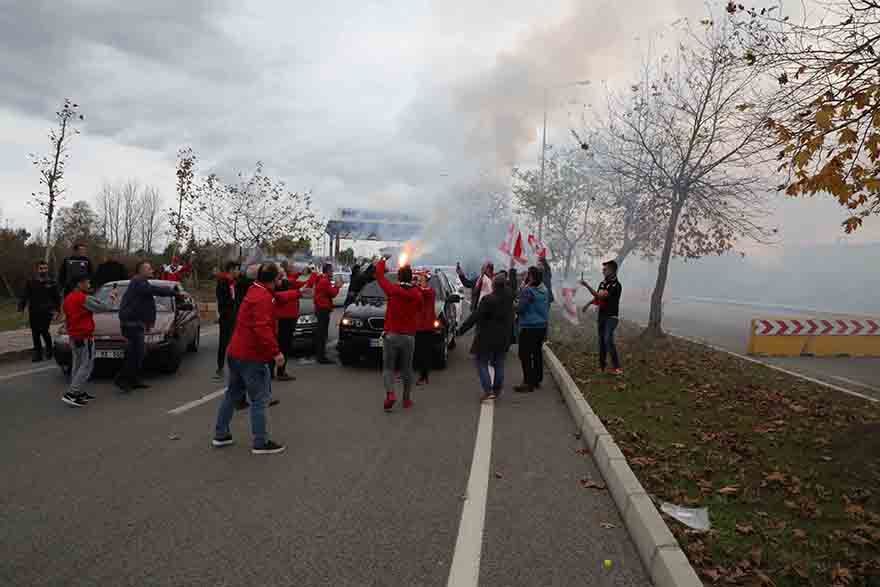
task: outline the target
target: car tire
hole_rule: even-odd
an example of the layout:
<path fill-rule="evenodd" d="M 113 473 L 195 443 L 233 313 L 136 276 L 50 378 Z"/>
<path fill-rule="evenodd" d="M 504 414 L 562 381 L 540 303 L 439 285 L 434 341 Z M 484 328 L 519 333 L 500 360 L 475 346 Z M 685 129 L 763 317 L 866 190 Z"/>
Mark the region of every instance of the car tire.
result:
<path fill-rule="evenodd" d="M 438 369 L 445 369 L 448 364 L 448 353 L 449 349 L 448 332 L 444 330 L 443 339 L 437 349 L 435 356 L 435 367 Z"/>
<path fill-rule="evenodd" d="M 197 353 L 199 349 L 200 341 L 200 325 L 197 329 L 196 334 L 193 340 L 187 347 L 187 351 L 191 353 Z"/>

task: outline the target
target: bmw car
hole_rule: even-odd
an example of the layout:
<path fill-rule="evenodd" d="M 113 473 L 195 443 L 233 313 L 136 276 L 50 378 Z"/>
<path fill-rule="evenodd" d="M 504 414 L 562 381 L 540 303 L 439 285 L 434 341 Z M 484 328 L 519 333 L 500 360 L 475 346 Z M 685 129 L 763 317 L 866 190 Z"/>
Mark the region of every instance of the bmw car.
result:
<path fill-rule="evenodd" d="M 146 351 L 145 363 L 156 366 L 163 372 L 173 373 L 178 369 L 186 352 L 197 352 L 200 338 L 200 319 L 197 306 L 190 294 L 181 288 L 182 302 L 172 297 L 155 297 L 157 309 L 156 323 L 145 335 Z M 113 362 L 120 363 L 124 359 L 127 341 L 121 334 L 118 312 L 121 301 L 129 282 L 127 280 L 111 282 L 102 286 L 94 295 L 113 310 L 94 314 L 95 330 L 95 352 L 96 366 Z M 65 375 L 69 375 L 72 361 L 70 343 L 66 328 L 62 325 L 54 341 L 54 357 Z M 173 281 L 150 280 L 150 284 L 172 288 L 181 284 Z"/>
<path fill-rule="evenodd" d="M 338 351 L 341 363 L 345 365 L 352 365 L 364 356 L 379 356 L 384 343 L 384 321 L 387 304 L 387 297 L 377 282 L 373 281 L 363 287 L 356 300 L 346 308 L 339 325 Z M 455 334 L 458 327 L 458 314 L 455 307 L 461 300 L 459 295 L 453 291 L 445 275 L 439 272 L 432 275 L 429 284 L 435 291 L 434 352 L 434 361 L 437 367 L 446 368 L 449 351 L 455 348 Z M 397 282 L 397 274 L 389 273 L 386 277 L 393 282 Z"/>

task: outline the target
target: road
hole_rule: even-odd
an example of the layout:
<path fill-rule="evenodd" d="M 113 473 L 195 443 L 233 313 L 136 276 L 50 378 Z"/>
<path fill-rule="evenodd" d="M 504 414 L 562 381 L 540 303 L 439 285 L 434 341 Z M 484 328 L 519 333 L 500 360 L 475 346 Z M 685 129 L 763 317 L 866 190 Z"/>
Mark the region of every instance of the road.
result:
<path fill-rule="evenodd" d="M 671 334 L 679 334 L 707 342 L 732 352 L 745 354 L 747 350 L 751 320 L 758 316 L 784 317 L 804 316 L 804 313 L 780 309 L 764 310 L 742 305 L 718 302 L 674 300 L 666 303 L 664 310 L 664 326 Z M 784 358 L 760 358 L 763 362 L 790 370 L 851 391 L 880 399 L 880 358 L 814 357 L 796 357 Z M 647 302 L 631 297 L 626 300 L 623 310 L 625 318 L 642 322 L 648 320 L 649 308 Z M 834 314 L 819 314 L 818 317 L 840 317 Z"/>
<path fill-rule="evenodd" d="M 0 585 L 408 585 L 447 585 L 452 562 L 479 569 L 479 585 L 602 585 L 601 560 L 616 561 L 607 585 L 638 586 L 650 584 L 608 492 L 581 488 L 578 479 L 601 477 L 589 457 L 578 455 L 574 424 L 551 381 L 539 392 L 522 398 L 509 394 L 491 408 L 481 408 L 465 340 L 452 355 L 449 369 L 435 374 L 429 387 L 417 391 L 412 412 L 383 413 L 380 375 L 374 365 L 348 369 L 337 366 L 300 365 L 293 369 L 298 381 L 273 386 L 281 404 L 269 409 L 271 436 L 289 447 L 281 456 L 251 456 L 248 416 L 237 414 L 232 426 L 237 445 L 220 450 L 209 447 L 219 398 L 210 396 L 223 385 L 211 380 L 217 339 L 206 329 L 199 354 L 188 356 L 177 376 L 151 375 L 151 389 L 126 396 L 115 395 L 109 378 L 99 378 L 90 389 L 99 398 L 86 409 L 70 409 L 59 400 L 65 386 L 57 369 L 20 362 L 0 365 L 0 390 L 5 404 L 0 417 Z M 483 540 L 457 540 L 463 512 L 485 509 Z M 478 426 L 488 427 L 489 468 L 471 470 Z M 486 502 L 467 494 L 469 476 L 488 486 Z M 519 369 L 511 353 L 509 383 L 519 383 Z"/>

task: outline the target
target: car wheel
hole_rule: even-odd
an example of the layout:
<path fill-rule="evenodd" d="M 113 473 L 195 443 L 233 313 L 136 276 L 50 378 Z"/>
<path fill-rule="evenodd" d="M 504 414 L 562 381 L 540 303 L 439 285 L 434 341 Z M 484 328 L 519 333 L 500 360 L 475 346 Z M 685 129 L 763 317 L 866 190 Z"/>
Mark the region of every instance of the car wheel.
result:
<path fill-rule="evenodd" d="M 198 327 L 194 338 L 192 342 L 187 346 L 187 351 L 193 353 L 197 353 L 199 348 L 200 342 L 200 327 Z"/>
<path fill-rule="evenodd" d="M 449 348 L 448 337 L 448 332 L 444 330 L 443 338 L 435 356 L 435 364 L 437 369 L 445 369 L 448 364 L 448 352 Z"/>

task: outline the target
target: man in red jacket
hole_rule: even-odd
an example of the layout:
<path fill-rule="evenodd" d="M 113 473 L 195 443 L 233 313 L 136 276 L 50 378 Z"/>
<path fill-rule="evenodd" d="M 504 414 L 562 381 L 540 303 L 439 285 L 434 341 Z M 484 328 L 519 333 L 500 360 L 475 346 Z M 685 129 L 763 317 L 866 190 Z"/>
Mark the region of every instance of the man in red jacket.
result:
<path fill-rule="evenodd" d="M 62 305 L 66 322 L 66 329 L 70 344 L 72 361 L 69 390 L 62 396 L 62 401 L 73 407 L 83 407 L 96 398 L 83 389 L 92 374 L 95 357 L 94 337 L 95 325 L 92 312 L 107 311 L 111 309 L 95 298 L 87 295 L 90 288 L 90 279 L 86 274 L 78 278 L 75 289 L 67 295 Z"/>
<path fill-rule="evenodd" d="M 341 282 L 331 283 L 332 265 L 328 263 L 323 266 L 322 274 L 314 281 L 314 300 L 317 322 L 317 326 L 314 336 L 314 351 L 318 364 L 334 364 L 331 360 L 326 357 L 326 345 L 328 336 L 330 317 L 334 307 L 334 299 L 339 292 L 341 286 Z M 313 282 L 310 278 L 309 283 Z"/>
<path fill-rule="evenodd" d="M 275 454 L 284 451 L 285 447 L 268 439 L 266 409 L 271 397 L 271 384 L 269 363 L 274 362 L 279 367 L 283 364 L 284 356 L 279 349 L 276 334 L 275 302 L 274 291 L 279 269 L 272 263 L 261 265 L 257 273 L 257 280 L 249 289 L 239 308 L 235 330 L 227 352 L 229 375 L 225 395 L 218 412 L 213 443 L 213 447 L 224 447 L 234 443 L 230 431 L 230 423 L 236 408 L 248 395 L 250 402 L 250 414 L 253 437 L 253 454 Z"/>
<path fill-rule="evenodd" d="M 306 283 L 298 281 L 299 274 L 283 271 L 279 276 L 275 291 L 276 305 L 275 315 L 278 323 L 278 340 L 280 349 L 285 357 L 283 365 L 278 368 L 277 377 L 278 381 L 289 381 L 296 378 L 286 372 L 287 364 L 292 351 L 293 334 L 300 314 L 300 300 L 302 296 L 301 290 Z"/>
<path fill-rule="evenodd" d="M 392 283 L 386 277 L 386 262 L 384 258 L 376 265 L 375 272 L 377 282 L 387 296 L 387 303 L 384 327 L 383 359 L 384 381 L 386 392 L 384 407 L 385 411 L 391 411 L 397 399 L 394 390 L 395 378 L 395 369 L 401 373 L 404 388 L 403 395 L 403 406 L 406 410 L 412 407 L 411 390 L 413 381 L 413 358 L 415 346 L 415 337 L 418 327 L 418 319 L 422 303 L 422 293 L 419 288 L 412 285 L 412 269 L 408 266 L 401 267 L 398 271 L 398 283 Z"/>
<path fill-rule="evenodd" d="M 435 293 L 430 284 L 430 273 L 420 273 L 417 278 L 418 288 L 422 295 L 422 302 L 418 318 L 417 331 L 415 337 L 414 367 L 419 374 L 417 385 L 428 385 L 432 359 L 432 350 L 435 328 L 435 322 L 437 318 L 435 304 Z"/>

